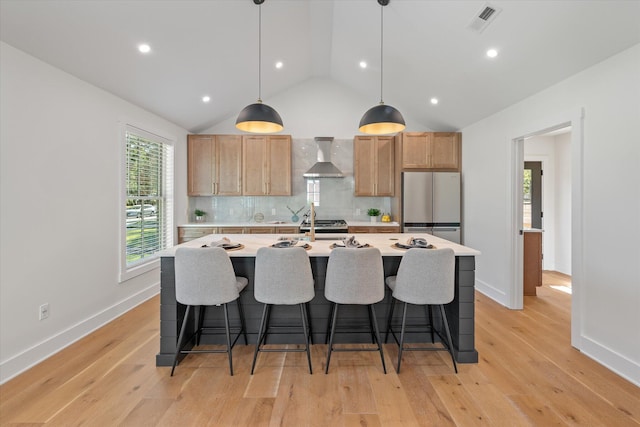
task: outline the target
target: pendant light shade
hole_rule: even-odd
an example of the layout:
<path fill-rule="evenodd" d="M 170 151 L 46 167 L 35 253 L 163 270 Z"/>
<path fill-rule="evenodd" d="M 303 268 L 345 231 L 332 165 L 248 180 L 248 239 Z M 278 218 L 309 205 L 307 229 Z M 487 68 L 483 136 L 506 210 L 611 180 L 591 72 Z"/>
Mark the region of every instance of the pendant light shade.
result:
<path fill-rule="evenodd" d="M 249 105 L 242 110 L 239 114 L 236 121 L 236 128 L 242 131 L 253 133 L 269 133 L 278 132 L 283 129 L 283 122 L 280 116 L 275 109 L 263 103 L 261 97 L 261 6 L 264 0 L 253 0 L 255 4 L 259 6 L 259 44 L 258 71 L 258 97 L 257 102 Z"/>
<path fill-rule="evenodd" d="M 380 103 L 370 109 L 365 113 L 360 121 L 359 127 L 359 131 L 368 134 L 380 135 L 400 132 L 405 129 L 405 122 L 401 113 L 395 108 L 389 105 L 384 104 L 383 96 L 383 10 L 384 6 L 388 5 L 390 0 L 377 0 L 381 7 L 381 24 L 380 59 L 381 63 L 380 84 Z"/>
<path fill-rule="evenodd" d="M 405 127 L 405 122 L 401 113 L 395 108 L 389 105 L 382 103 L 371 108 L 365 113 L 360 121 L 359 128 L 360 132 L 371 134 L 385 134 L 401 132 Z"/>
<path fill-rule="evenodd" d="M 278 132 L 283 129 L 283 123 L 281 118 L 276 110 L 258 100 L 258 102 L 249 105 L 240 112 L 236 121 L 236 128 L 243 131 L 253 133 L 269 133 Z"/>

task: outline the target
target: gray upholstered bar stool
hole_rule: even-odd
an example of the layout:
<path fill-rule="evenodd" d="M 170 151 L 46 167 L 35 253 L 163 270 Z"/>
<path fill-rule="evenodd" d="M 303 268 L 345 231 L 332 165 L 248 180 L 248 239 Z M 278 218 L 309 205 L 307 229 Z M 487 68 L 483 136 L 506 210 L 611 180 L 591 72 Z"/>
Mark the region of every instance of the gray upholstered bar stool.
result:
<path fill-rule="evenodd" d="M 178 339 L 171 374 L 173 376 L 179 354 L 196 353 L 228 353 L 230 375 L 233 375 L 232 349 L 241 334 L 244 335 L 245 344 L 247 344 L 247 338 L 243 311 L 239 294 L 247 287 L 248 281 L 245 277 L 236 277 L 233 266 L 226 251 L 221 248 L 177 248 L 175 255 L 175 289 L 177 302 L 187 306 Z M 191 309 L 195 306 L 200 306 L 195 322 L 197 327 L 194 335 L 198 346 L 203 331 L 220 330 L 224 329 L 226 337 L 226 350 L 181 350 L 187 343 L 191 342 L 194 336 L 185 341 L 184 338 Z M 223 306 L 225 323 L 224 328 L 203 326 L 206 306 Z M 232 342 L 227 304 L 235 300 L 238 307 L 240 323 L 237 334 Z"/>
<path fill-rule="evenodd" d="M 449 303 L 454 299 L 455 261 L 454 251 L 450 248 L 438 249 L 425 249 L 411 248 L 405 253 L 398 269 L 397 276 L 386 277 L 386 283 L 392 292 L 392 298 L 387 325 L 387 332 L 385 342 L 390 331 L 399 346 L 397 373 L 400 372 L 403 351 L 430 350 L 445 350 L 450 353 L 455 371 L 457 374 L 457 367 L 453 352 L 453 348 L 448 321 L 445 312 L 444 305 Z M 443 327 L 446 333 L 446 343 L 444 348 L 438 347 L 404 347 L 406 328 L 407 304 L 424 305 L 429 309 L 429 321 L 432 343 L 434 327 L 430 309 L 430 305 L 439 305 Z M 391 327 L 392 319 L 396 300 L 404 303 L 400 336 L 400 341 Z M 436 331 L 443 341 L 443 337 Z"/>
<path fill-rule="evenodd" d="M 263 312 L 251 370 L 253 376 L 257 358 L 259 352 L 299 352 L 306 351 L 310 374 L 312 369 L 310 350 L 310 341 L 311 327 L 306 305 L 315 296 L 314 283 L 310 261 L 305 249 L 301 247 L 278 248 L 268 247 L 258 248 L 255 263 L 254 294 L 256 300 L 264 304 Z M 262 347 L 267 335 L 271 318 L 271 309 L 273 305 L 299 305 L 305 344 L 305 349 L 290 348 L 266 349 Z"/>
<path fill-rule="evenodd" d="M 378 248 L 336 248 L 331 251 L 327 267 L 325 285 L 325 298 L 332 303 L 328 330 L 330 330 L 327 359 L 325 373 L 328 373 L 332 351 L 379 351 L 385 375 L 386 369 L 381 339 L 373 305 L 384 298 L 384 278 L 382 258 Z M 377 344 L 377 348 L 334 348 L 334 338 L 338 314 L 338 306 L 347 305 L 368 305 L 371 332 Z"/>

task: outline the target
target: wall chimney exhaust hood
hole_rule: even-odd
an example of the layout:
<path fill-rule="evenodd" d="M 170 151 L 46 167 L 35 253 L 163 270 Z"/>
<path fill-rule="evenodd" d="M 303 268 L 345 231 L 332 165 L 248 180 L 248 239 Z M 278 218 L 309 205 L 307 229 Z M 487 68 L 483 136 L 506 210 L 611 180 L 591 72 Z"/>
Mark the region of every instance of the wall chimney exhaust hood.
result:
<path fill-rule="evenodd" d="M 330 151 L 332 142 L 334 138 L 332 137 L 316 137 L 314 139 L 318 147 L 317 157 L 317 161 L 307 172 L 302 175 L 306 178 L 344 178 L 344 174 L 331 162 L 331 155 Z"/>

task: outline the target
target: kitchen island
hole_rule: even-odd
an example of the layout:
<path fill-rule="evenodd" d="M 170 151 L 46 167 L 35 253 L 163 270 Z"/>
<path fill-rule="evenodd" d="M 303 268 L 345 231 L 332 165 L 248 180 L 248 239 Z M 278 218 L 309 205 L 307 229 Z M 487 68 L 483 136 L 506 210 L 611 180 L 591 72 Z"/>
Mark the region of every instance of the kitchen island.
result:
<path fill-rule="evenodd" d="M 174 257 L 177 247 L 200 247 L 227 236 L 234 243 L 241 243 L 243 248 L 228 252 L 237 275 L 249 278 L 248 288 L 241 295 L 250 345 L 255 343 L 263 306 L 253 298 L 253 285 L 255 258 L 258 249 L 272 244 L 283 238 L 283 234 L 241 235 L 226 236 L 218 234 L 205 236 L 176 246 L 161 253 L 161 300 L 160 351 L 156 357 L 156 366 L 170 366 L 173 361 L 177 340 L 186 307 L 176 302 L 175 295 Z M 423 237 L 437 248 L 452 248 L 456 254 L 455 293 L 454 300 L 445 306 L 450 325 L 455 357 L 458 363 L 477 363 L 478 359 L 474 337 L 474 301 L 475 257 L 479 251 L 427 234 L 380 233 L 376 234 L 355 234 L 356 239 L 379 249 L 382 255 L 385 276 L 395 275 L 405 250 L 392 247 L 397 242 L 404 243 L 411 237 Z M 330 304 L 324 297 L 324 282 L 327 263 L 332 244 L 344 238 L 345 234 L 331 235 L 316 235 L 316 241 L 307 243 L 311 246 L 308 250 L 315 282 L 315 297 L 309 304 L 314 343 L 324 343 L 329 314 Z M 371 342 L 371 336 L 368 327 L 369 321 L 366 307 L 348 306 L 341 310 L 341 325 L 347 325 L 347 331 L 337 335 L 336 342 L 347 339 L 351 342 Z M 291 320 L 297 325 L 299 313 L 297 306 L 274 307 L 274 325 Z M 376 305 L 376 313 L 382 334 L 385 327 L 391 295 L 387 288 L 384 300 Z M 302 334 L 269 334 L 269 343 L 290 342 L 287 340 L 302 340 Z M 413 306 L 408 315 L 410 321 L 424 318 L 424 308 Z M 209 309 L 204 320 L 222 320 L 221 310 Z M 408 341 L 430 341 L 429 334 L 410 334 Z M 216 336 L 203 336 L 202 343 L 221 343 L 224 338 Z M 441 320 L 434 309 L 434 328 L 439 331 L 441 327 Z M 238 318 L 234 304 L 230 304 L 231 322 Z M 190 321 L 187 333 L 195 331 L 194 321 Z"/>

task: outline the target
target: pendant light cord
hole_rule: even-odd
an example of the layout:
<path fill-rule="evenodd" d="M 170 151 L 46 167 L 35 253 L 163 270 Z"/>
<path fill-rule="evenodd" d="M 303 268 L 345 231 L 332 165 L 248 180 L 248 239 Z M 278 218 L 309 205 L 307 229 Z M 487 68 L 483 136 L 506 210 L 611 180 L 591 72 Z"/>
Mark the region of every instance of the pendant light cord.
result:
<path fill-rule="evenodd" d="M 383 97 L 383 62 L 384 64 L 383 57 L 383 24 L 383 13 L 384 7 L 385 6 L 381 5 L 381 29 L 380 36 L 381 34 L 380 45 L 380 49 L 381 53 L 380 57 L 381 65 L 381 74 L 380 91 L 381 95 L 380 104 L 384 104 Z"/>
<path fill-rule="evenodd" d="M 258 102 L 262 104 L 261 95 L 261 4 L 259 4 L 259 44 L 258 42 L 259 48 L 259 61 L 258 66 L 259 82 L 259 91 Z"/>

